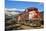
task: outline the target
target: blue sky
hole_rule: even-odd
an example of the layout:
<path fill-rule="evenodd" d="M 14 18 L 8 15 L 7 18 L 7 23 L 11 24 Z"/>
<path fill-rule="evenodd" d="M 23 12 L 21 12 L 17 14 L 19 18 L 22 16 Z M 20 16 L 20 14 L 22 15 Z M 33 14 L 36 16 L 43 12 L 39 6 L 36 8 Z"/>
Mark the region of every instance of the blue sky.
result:
<path fill-rule="evenodd" d="M 20 1 L 10 1 L 6 0 L 5 3 L 5 8 L 11 8 L 9 9 L 14 8 L 21 9 L 25 9 L 29 7 L 35 7 L 39 9 L 40 10 L 44 10 L 44 4 L 40 2 L 32 2 Z"/>

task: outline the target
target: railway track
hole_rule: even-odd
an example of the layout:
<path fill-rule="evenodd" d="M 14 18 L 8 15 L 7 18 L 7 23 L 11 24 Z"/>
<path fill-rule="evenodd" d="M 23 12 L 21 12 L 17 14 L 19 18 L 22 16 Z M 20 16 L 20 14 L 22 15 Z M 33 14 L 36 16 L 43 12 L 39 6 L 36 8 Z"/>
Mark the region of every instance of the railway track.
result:
<path fill-rule="evenodd" d="M 9 30 L 17 30 L 21 29 L 19 30 L 24 29 L 32 29 L 37 28 L 38 29 L 42 27 L 34 27 L 28 24 L 16 24 L 15 22 L 15 24 L 7 26 L 6 29 Z"/>

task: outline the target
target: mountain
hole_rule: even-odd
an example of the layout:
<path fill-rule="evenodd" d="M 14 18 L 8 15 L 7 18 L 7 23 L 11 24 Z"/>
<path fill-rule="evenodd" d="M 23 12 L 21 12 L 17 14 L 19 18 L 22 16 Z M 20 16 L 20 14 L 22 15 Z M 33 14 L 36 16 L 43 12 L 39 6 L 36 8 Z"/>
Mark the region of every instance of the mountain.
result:
<path fill-rule="evenodd" d="M 22 13 L 24 11 L 15 11 L 11 10 L 13 11 L 5 10 L 5 14 L 9 16 L 16 15 Z"/>

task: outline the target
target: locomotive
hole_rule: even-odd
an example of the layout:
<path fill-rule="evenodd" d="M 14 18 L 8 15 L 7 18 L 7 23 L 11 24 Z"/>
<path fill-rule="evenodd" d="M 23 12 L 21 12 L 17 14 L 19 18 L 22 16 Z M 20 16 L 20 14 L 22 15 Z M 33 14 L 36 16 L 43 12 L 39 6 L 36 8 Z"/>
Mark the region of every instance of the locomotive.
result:
<path fill-rule="evenodd" d="M 30 7 L 30 8 L 25 9 L 25 11 L 16 16 L 16 22 L 22 24 L 27 24 L 31 26 L 38 26 L 36 27 L 41 26 L 40 20 L 41 21 L 42 20 L 41 17 L 41 15 L 38 9 L 34 7 Z"/>

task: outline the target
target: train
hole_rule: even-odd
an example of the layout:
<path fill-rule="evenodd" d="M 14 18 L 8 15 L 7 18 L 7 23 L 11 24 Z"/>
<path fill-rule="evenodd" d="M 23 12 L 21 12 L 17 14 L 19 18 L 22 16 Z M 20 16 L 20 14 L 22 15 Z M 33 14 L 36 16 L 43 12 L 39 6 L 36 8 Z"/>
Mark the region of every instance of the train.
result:
<path fill-rule="evenodd" d="M 39 8 L 32 7 L 28 7 L 30 8 L 26 8 L 25 11 L 24 11 L 16 16 L 16 22 L 22 24 L 26 24 L 27 26 L 27 24 L 31 26 L 38 26 L 36 27 L 41 26 L 41 22 L 39 21 L 42 21 L 41 15 L 38 9 Z"/>

